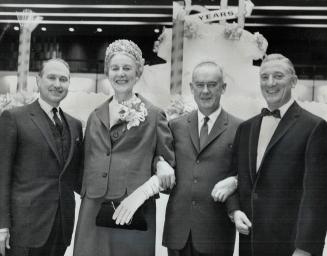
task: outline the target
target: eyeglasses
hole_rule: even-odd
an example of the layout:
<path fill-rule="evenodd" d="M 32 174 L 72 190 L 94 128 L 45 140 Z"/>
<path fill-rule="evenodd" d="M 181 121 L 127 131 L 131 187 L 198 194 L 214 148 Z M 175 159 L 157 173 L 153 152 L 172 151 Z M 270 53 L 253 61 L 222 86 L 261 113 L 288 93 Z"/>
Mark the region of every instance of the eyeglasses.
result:
<path fill-rule="evenodd" d="M 194 84 L 196 88 L 201 90 L 204 89 L 205 85 L 207 85 L 207 89 L 213 89 L 217 87 L 218 86 L 218 82 L 196 82 L 198 83 L 194 83 Z"/>

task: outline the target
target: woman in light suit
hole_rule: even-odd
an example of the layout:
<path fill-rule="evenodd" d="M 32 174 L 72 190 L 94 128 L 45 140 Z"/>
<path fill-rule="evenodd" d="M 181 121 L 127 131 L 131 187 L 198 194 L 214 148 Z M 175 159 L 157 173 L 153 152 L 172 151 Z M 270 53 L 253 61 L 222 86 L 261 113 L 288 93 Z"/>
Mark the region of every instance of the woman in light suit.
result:
<path fill-rule="evenodd" d="M 85 150 L 83 185 L 81 194 L 82 200 L 76 232 L 74 256 L 138 255 L 151 256 L 155 255 L 155 235 L 156 213 L 154 196 L 158 193 L 160 188 L 172 187 L 174 182 L 174 175 L 173 170 L 167 163 L 174 167 L 174 156 L 172 144 L 172 135 L 169 129 L 164 112 L 153 105 L 139 94 L 133 92 L 134 86 L 142 74 L 143 66 L 142 52 L 136 44 L 127 40 L 117 40 L 107 47 L 105 59 L 105 72 L 114 90 L 114 96 L 92 112 L 87 123 L 84 142 Z M 112 203 L 115 210 L 113 216 L 107 217 L 114 219 L 117 225 L 128 225 L 137 209 L 141 206 L 147 225 L 147 230 L 143 231 L 106 227 L 96 225 L 96 217 L 104 201 Z M 158 167 L 157 174 L 154 169 L 154 165 Z"/>

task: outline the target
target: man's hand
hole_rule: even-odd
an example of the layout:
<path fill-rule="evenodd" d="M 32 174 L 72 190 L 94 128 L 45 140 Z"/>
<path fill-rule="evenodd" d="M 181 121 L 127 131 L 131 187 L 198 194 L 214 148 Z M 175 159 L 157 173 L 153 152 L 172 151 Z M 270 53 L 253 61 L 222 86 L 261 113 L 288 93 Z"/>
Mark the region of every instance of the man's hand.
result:
<path fill-rule="evenodd" d="M 296 248 L 292 255 L 293 256 L 311 256 L 311 253 L 309 253 L 300 249 Z"/>
<path fill-rule="evenodd" d="M 247 235 L 248 235 L 252 226 L 252 224 L 248 218 L 247 218 L 246 214 L 239 210 L 237 210 L 232 213 L 233 217 L 237 231 L 242 234 Z"/>
<path fill-rule="evenodd" d="M 175 183 L 175 174 L 174 169 L 162 158 L 164 157 L 159 156 L 159 159 L 156 165 L 157 171 L 156 173 L 159 179 L 159 183 L 160 187 L 162 190 L 171 189 L 174 187 Z"/>
<path fill-rule="evenodd" d="M 236 176 L 232 176 L 218 182 L 214 187 L 212 191 L 211 195 L 214 200 L 214 201 L 225 202 L 228 197 L 232 194 L 234 193 L 237 188 L 237 178 Z"/>
<path fill-rule="evenodd" d="M 9 241 L 10 239 L 10 234 L 8 229 L 3 229 L 1 230 L 0 231 L 0 252 L 2 256 L 5 256 L 5 248 L 10 249 Z"/>

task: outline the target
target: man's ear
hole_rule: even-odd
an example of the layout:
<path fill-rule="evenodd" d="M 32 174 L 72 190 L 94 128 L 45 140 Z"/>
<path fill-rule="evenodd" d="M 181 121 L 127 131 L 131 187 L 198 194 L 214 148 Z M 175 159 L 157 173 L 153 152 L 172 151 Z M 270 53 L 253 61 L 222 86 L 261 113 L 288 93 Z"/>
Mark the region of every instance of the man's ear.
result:
<path fill-rule="evenodd" d="M 37 74 L 36 77 L 36 83 L 39 90 L 40 78 L 41 80 L 41 78 L 39 74 Z"/>
<path fill-rule="evenodd" d="M 194 94 L 194 87 L 192 86 L 194 86 L 192 82 L 191 81 L 189 85 L 190 87 L 191 93 Z"/>
<path fill-rule="evenodd" d="M 296 88 L 295 87 L 297 83 L 298 79 L 296 75 L 293 75 L 293 77 L 291 79 L 292 84 L 292 88 Z"/>
<path fill-rule="evenodd" d="M 224 94 L 226 90 L 227 84 L 228 83 L 223 83 L 221 87 L 222 91 L 222 93 L 220 94 Z"/>

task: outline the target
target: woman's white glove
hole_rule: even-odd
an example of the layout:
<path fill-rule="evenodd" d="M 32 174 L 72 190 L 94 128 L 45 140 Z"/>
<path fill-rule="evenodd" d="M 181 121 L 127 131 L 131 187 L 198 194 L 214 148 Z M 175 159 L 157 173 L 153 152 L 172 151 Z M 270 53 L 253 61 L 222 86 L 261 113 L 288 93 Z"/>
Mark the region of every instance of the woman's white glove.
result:
<path fill-rule="evenodd" d="M 116 220 L 116 224 L 124 225 L 130 223 L 131 220 L 134 214 L 139 207 L 148 199 L 158 193 L 159 193 L 159 182 L 158 177 L 155 175 L 151 177 L 151 178 L 138 188 L 132 193 L 124 199 L 116 209 L 113 215 L 113 220 Z"/>

